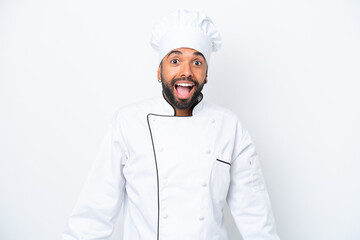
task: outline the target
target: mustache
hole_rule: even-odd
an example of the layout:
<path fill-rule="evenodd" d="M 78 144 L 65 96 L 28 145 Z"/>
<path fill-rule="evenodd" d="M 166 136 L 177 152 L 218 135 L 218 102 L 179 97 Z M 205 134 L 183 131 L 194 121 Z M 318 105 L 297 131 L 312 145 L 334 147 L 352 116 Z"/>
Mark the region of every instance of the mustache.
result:
<path fill-rule="evenodd" d="M 184 77 L 180 78 L 176 78 L 171 81 L 171 84 L 174 85 L 175 85 L 177 81 L 187 81 L 191 82 L 196 86 L 200 85 L 199 84 L 199 83 L 190 77 Z"/>

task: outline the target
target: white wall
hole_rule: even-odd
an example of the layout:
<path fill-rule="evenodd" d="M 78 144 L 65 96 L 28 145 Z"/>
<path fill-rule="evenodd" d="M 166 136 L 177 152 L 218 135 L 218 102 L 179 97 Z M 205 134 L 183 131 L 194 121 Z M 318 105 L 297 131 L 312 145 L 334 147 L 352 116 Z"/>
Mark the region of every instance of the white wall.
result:
<path fill-rule="evenodd" d="M 179 7 L 202 10 L 211 17 L 223 35 L 223 48 L 212 57 L 205 97 L 235 111 L 252 134 L 258 149 L 281 239 L 302 240 L 360 239 L 360 173 L 360 106 L 359 85 L 360 47 L 360 2 L 347 0 L 266 1 L 262 0 L 242 1 L 146 1 L 134 2 L 81 0 L 54 1 L 36 0 L 0 0 L 0 224 L 0 239 L 8 240 L 33 239 L 41 240 L 59 239 L 98 148 L 107 123 L 116 109 L 120 106 L 159 94 L 161 90 L 156 78 L 156 65 L 157 57 L 148 44 L 152 26 L 163 15 Z M 231 240 L 240 239 L 227 211 Z M 112 239 L 121 239 L 121 228 L 117 227 Z"/>

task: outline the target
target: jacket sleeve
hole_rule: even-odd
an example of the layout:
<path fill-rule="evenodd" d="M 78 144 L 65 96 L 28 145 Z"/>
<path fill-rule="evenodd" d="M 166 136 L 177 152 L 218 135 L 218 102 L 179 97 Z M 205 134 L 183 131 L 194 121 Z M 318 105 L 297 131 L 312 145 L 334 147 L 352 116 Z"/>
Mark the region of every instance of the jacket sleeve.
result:
<path fill-rule="evenodd" d="M 241 127 L 240 122 L 237 125 L 235 145 L 233 154 L 233 158 L 230 171 L 231 177 L 229 191 L 227 197 L 227 201 L 234 220 L 244 240 L 278 240 L 279 238 L 276 232 L 274 219 L 271 208 L 270 200 L 265 185 L 263 176 L 253 142 L 247 131 Z"/>
<path fill-rule="evenodd" d="M 114 125 L 110 125 L 101 147 L 98 155 L 92 166 L 74 209 L 71 215 L 61 240 L 103 240 L 107 239 L 111 236 L 116 219 L 120 211 L 125 191 L 125 180 L 123 176 L 123 163 L 126 158 L 126 154 L 125 145 L 119 133 Z"/>

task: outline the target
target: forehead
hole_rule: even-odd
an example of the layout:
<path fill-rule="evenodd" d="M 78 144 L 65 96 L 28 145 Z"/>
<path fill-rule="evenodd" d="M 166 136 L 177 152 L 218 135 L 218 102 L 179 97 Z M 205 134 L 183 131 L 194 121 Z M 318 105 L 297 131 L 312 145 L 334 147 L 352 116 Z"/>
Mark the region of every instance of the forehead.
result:
<path fill-rule="evenodd" d="M 173 55 L 189 56 L 190 57 L 197 56 L 202 58 L 205 59 L 204 55 L 200 52 L 194 49 L 190 48 L 177 48 L 169 52 L 166 56 L 168 58 L 172 56 Z"/>

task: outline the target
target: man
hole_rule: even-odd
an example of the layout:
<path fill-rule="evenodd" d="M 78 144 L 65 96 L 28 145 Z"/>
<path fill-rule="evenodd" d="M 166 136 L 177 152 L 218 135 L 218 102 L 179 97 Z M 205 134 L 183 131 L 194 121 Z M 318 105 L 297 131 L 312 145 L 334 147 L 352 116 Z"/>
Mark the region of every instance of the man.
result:
<path fill-rule="evenodd" d="M 250 137 L 233 113 L 220 107 L 204 102 L 201 91 L 207 80 L 207 73 L 211 51 L 217 51 L 221 45 L 220 35 L 209 18 L 201 13 L 179 10 L 166 17 L 154 27 L 151 44 L 159 54 L 158 78 L 163 88 L 163 96 L 120 109 L 115 115 L 97 160 L 93 166 L 77 204 L 69 221 L 69 226 L 63 236 L 63 240 L 86 239 L 108 239 L 112 232 L 114 224 L 122 204 L 124 204 L 124 240 L 227 240 L 227 235 L 223 220 L 223 208 L 226 200 L 244 240 L 265 240 L 279 239 L 276 233 L 270 203 L 257 157 Z"/>

